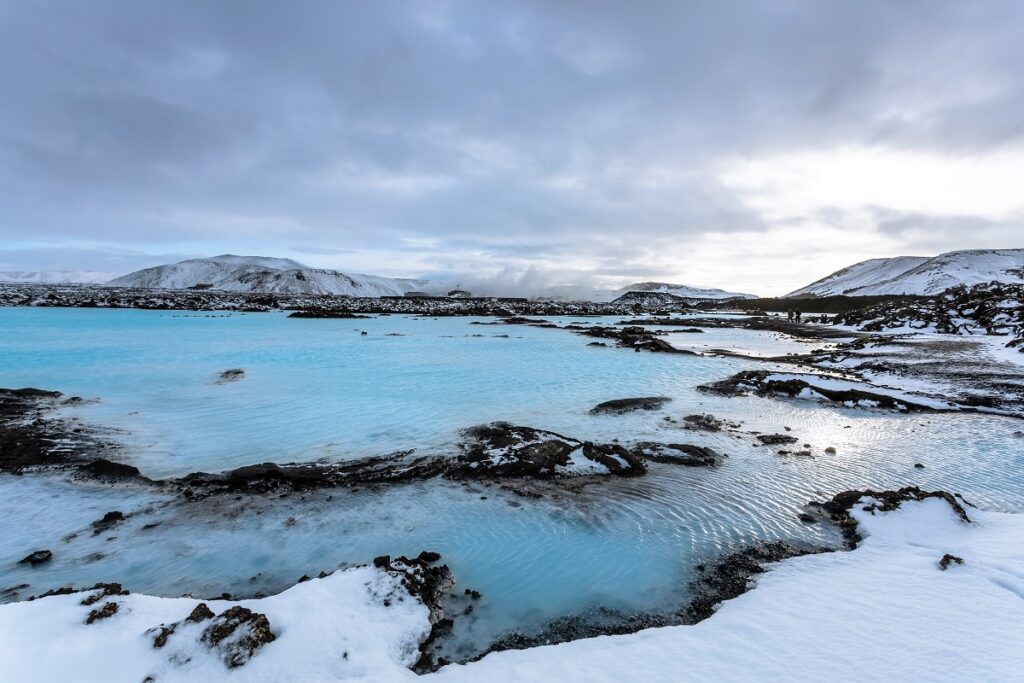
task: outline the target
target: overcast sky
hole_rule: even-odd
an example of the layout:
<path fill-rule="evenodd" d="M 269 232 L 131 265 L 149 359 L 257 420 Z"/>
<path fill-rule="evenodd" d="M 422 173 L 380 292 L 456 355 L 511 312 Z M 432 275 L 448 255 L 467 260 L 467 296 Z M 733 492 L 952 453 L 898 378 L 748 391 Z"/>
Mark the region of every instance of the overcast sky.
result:
<path fill-rule="evenodd" d="M 0 2 L 0 270 L 90 269 L 117 273 L 187 257 L 227 252 L 291 257 L 310 265 L 390 275 L 466 273 L 534 284 L 581 283 L 616 286 L 637 280 L 657 280 L 779 295 L 863 258 L 987 247 L 1024 247 L 1024 2 L 793 1 L 509 1 L 330 2 L 29 0 Z"/>

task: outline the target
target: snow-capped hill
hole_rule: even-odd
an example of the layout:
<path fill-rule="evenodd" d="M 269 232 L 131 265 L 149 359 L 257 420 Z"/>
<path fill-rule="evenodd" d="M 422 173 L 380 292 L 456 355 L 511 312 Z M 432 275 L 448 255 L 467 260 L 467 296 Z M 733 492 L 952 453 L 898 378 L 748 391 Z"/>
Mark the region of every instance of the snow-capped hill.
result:
<path fill-rule="evenodd" d="M 901 257 L 869 259 L 844 268 L 791 293 L 787 297 L 842 295 L 860 287 L 870 286 L 896 277 L 928 261 L 930 257 L 900 256 Z"/>
<path fill-rule="evenodd" d="M 343 273 L 337 271 L 311 268 L 291 259 L 251 256 L 223 255 L 209 258 L 186 260 L 178 263 L 143 269 L 112 280 L 110 285 L 138 288 L 167 289 L 184 289 L 200 286 L 229 291 L 299 294 L 332 294 L 364 297 L 398 295 L 426 287 L 427 281 Z"/>
<path fill-rule="evenodd" d="M 667 294 L 686 299 L 732 299 L 736 298 L 749 299 L 758 298 L 754 294 L 730 292 L 718 289 L 701 288 L 677 284 L 654 282 L 642 282 L 628 285 L 615 292 L 615 298 L 618 298 L 629 292 L 642 292 Z"/>
<path fill-rule="evenodd" d="M 908 256 L 885 259 L 873 259 L 852 265 L 787 295 L 789 297 L 819 297 L 835 295 L 863 296 L 880 295 L 934 295 L 953 287 L 963 285 L 970 286 L 994 281 L 1011 284 L 1024 283 L 1024 249 L 1003 249 L 999 250 L 969 250 L 949 252 L 935 257 L 914 257 Z"/>
<path fill-rule="evenodd" d="M 7 271 L 0 273 L 0 283 L 25 283 L 48 284 L 94 284 L 105 283 L 113 277 L 112 273 L 89 271 Z"/>

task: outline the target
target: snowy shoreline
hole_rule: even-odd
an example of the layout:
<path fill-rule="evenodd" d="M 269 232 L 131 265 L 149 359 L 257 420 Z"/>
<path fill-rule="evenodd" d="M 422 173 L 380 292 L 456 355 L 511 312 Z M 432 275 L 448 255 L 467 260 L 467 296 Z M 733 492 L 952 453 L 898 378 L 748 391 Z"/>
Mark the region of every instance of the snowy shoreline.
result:
<path fill-rule="evenodd" d="M 896 511 L 865 510 L 873 500 L 865 498 L 850 511 L 864 539 L 854 551 L 810 555 L 783 560 L 758 577 L 754 589 L 724 604 L 711 618 L 690 626 L 673 626 L 529 649 L 493 653 L 471 664 L 446 666 L 423 680 L 454 681 L 506 680 L 671 681 L 684 672 L 688 680 L 852 680 L 861 678 L 867 662 L 874 677 L 890 680 L 1013 680 L 1024 663 L 1024 571 L 1024 517 L 969 508 L 970 523 L 963 522 L 944 499 L 904 502 Z M 63 681 L 291 681 L 295 683 L 336 680 L 403 681 L 418 678 L 409 668 L 430 628 L 427 607 L 407 594 L 394 575 L 378 568 L 359 567 L 304 582 L 277 595 L 258 600 L 209 602 L 213 613 L 237 604 L 267 616 L 275 637 L 242 666 L 229 670 L 218 654 L 185 632 L 171 637 L 164 648 L 153 648 L 151 628 L 181 620 L 199 601 L 132 595 L 116 597 L 121 606 L 112 617 L 87 625 L 83 622 L 92 607 L 81 605 L 83 594 L 62 595 L 0 606 L 0 664 L 13 682 L 36 683 Z M 940 560 L 947 554 L 963 560 L 940 567 Z"/>

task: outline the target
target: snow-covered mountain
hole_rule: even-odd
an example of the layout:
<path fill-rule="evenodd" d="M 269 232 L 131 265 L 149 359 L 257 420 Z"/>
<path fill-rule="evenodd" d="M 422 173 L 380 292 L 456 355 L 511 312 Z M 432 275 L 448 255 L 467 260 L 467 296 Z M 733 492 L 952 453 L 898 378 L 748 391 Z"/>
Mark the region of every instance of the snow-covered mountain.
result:
<path fill-rule="evenodd" d="M 858 263 L 838 271 L 807 286 L 790 293 L 786 297 L 818 297 L 836 295 L 865 296 L 874 295 L 934 295 L 956 285 L 972 285 L 996 281 L 1007 283 L 1024 283 L 1024 249 L 1001 249 L 997 250 L 969 250 L 949 252 L 933 257 L 904 256 L 885 259 L 872 259 Z"/>
<path fill-rule="evenodd" d="M 113 273 L 90 271 L 5 271 L 0 273 L 0 283 L 28 283 L 51 284 L 97 284 L 107 282 L 113 277 Z"/>
<path fill-rule="evenodd" d="M 428 287 L 430 283 L 424 280 L 393 278 L 369 275 L 348 274 L 332 270 L 312 268 L 291 259 L 251 256 L 238 256 L 229 254 L 209 258 L 191 259 L 172 264 L 143 269 L 114 279 L 109 284 L 116 286 L 144 288 L 183 289 L 204 285 L 223 290 L 245 292 L 332 294 L 366 297 L 396 295 Z"/>
<path fill-rule="evenodd" d="M 718 289 L 701 288 L 685 285 L 655 282 L 642 282 L 628 285 L 614 292 L 613 298 L 617 298 L 629 292 L 642 292 L 668 294 L 686 299 L 732 299 L 736 298 L 749 299 L 758 298 L 754 294 L 730 292 Z"/>

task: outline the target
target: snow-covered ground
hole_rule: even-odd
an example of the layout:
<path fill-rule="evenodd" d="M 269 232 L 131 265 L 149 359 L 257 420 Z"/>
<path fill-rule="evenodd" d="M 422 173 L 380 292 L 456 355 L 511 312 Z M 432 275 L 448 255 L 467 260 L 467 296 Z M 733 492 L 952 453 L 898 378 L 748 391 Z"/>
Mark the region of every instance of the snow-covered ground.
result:
<path fill-rule="evenodd" d="M 855 506 L 852 512 L 865 539 L 856 550 L 787 559 L 759 577 L 753 590 L 724 604 L 713 617 L 695 625 L 668 627 L 525 650 L 494 653 L 475 663 L 448 666 L 421 679 L 427 681 L 755 681 L 832 680 L 1015 681 L 1024 664 L 1024 517 L 968 508 L 972 523 L 963 523 L 943 499 L 905 503 L 897 511 L 870 513 Z M 199 628 L 191 624 L 172 635 L 162 649 L 153 648 L 154 627 L 182 620 L 199 602 L 190 598 L 165 599 L 134 595 L 105 598 L 120 605 L 114 616 L 85 625 L 91 607 L 81 605 L 82 593 L 0 606 L 0 667 L 5 679 L 16 683 L 226 681 L 317 683 L 340 680 L 407 681 L 418 678 L 407 668 L 416 657 L 416 644 L 428 631 L 428 609 L 404 593 L 393 576 L 366 566 L 301 583 L 276 596 L 239 603 L 266 616 L 277 639 L 263 646 L 245 665 L 229 670 L 217 653 L 198 641 Z M 939 561 L 948 553 L 964 560 L 941 569 Z M 234 602 L 210 601 L 212 612 L 221 612 Z"/>
<path fill-rule="evenodd" d="M 972 285 L 996 281 L 1007 283 L 1024 283 L 1024 249 L 1002 249 L 998 250 L 969 250 L 950 252 L 931 257 L 904 256 L 863 261 L 838 271 L 791 293 L 787 297 L 844 295 L 855 296 L 884 295 L 933 295 L 958 285 Z"/>

